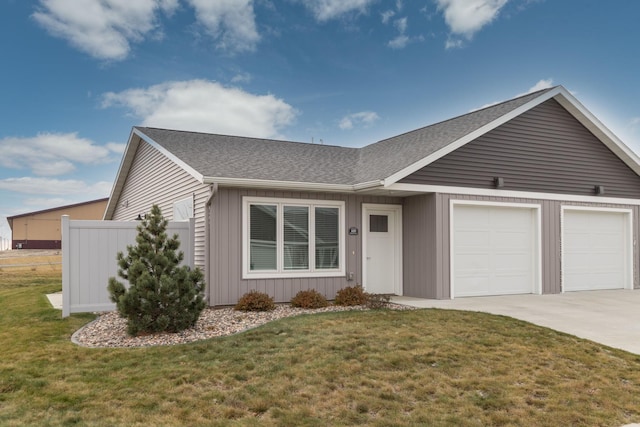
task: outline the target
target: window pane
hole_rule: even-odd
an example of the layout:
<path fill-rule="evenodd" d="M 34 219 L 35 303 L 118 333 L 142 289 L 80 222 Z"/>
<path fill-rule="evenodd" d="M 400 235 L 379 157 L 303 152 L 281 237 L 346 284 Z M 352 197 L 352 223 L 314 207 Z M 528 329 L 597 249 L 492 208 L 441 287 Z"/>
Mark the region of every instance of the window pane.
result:
<path fill-rule="evenodd" d="M 315 209 L 315 253 L 316 269 L 335 269 L 339 268 L 339 208 L 331 208 L 319 207 Z"/>
<path fill-rule="evenodd" d="M 388 215 L 370 215 L 370 232 L 388 232 Z"/>
<path fill-rule="evenodd" d="M 284 270 L 305 270 L 309 269 L 309 208 L 296 206 L 284 206 L 283 210 L 284 220 Z"/>
<path fill-rule="evenodd" d="M 277 206 L 273 205 L 250 205 L 250 271 L 263 270 L 276 270 L 277 266 L 277 246 L 276 239 L 277 231 L 276 227 L 277 219 Z"/>

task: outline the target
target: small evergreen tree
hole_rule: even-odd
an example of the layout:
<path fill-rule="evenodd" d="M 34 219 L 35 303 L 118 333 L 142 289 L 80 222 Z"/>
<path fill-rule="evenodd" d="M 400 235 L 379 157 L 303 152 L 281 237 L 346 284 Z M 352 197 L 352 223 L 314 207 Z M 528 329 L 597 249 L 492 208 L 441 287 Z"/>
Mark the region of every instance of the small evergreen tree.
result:
<path fill-rule="evenodd" d="M 184 256 L 182 251 L 176 252 L 180 245 L 177 234 L 169 239 L 166 232 L 167 221 L 163 218 L 159 206 L 153 205 L 150 215 L 146 216 L 138 226 L 137 244 L 127 246 L 128 255 L 118 252 L 117 259 L 119 268 L 118 275 L 122 278 L 128 280 L 130 285 L 128 289 L 114 277 L 109 278 L 108 289 L 111 300 L 116 303 L 119 314 L 127 319 L 128 333 L 133 336 L 143 332 L 151 333 L 158 332 L 178 332 L 194 325 L 205 305 L 203 294 L 204 285 L 202 272 L 197 268 L 192 270 L 187 266 L 178 266 Z"/>

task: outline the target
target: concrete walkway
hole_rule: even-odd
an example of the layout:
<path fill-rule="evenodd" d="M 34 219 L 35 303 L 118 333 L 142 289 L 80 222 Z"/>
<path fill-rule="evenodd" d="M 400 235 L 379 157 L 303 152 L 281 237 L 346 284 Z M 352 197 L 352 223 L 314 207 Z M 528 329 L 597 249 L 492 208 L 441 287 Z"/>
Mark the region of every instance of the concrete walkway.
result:
<path fill-rule="evenodd" d="M 509 316 L 580 337 L 640 355 L 640 290 L 608 290 L 606 291 L 570 292 L 562 294 L 546 295 L 516 295 L 485 297 L 459 298 L 452 300 L 436 300 L 407 297 L 392 297 L 392 302 L 420 308 L 434 308 L 475 311 Z"/>
<path fill-rule="evenodd" d="M 63 306 L 63 297 L 62 292 L 55 292 L 57 293 L 48 294 L 46 295 L 49 301 L 53 308 L 57 309 L 62 310 Z"/>

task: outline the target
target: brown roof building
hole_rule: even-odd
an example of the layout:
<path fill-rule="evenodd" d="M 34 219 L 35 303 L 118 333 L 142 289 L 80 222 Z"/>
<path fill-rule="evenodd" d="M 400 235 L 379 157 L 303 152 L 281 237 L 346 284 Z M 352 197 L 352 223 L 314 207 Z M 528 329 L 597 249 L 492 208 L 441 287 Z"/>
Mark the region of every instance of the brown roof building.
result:
<path fill-rule="evenodd" d="M 7 217 L 7 220 L 12 231 L 12 249 L 61 249 L 61 215 L 69 215 L 71 219 L 80 220 L 101 220 L 109 198 L 101 199 L 74 204 Z"/>

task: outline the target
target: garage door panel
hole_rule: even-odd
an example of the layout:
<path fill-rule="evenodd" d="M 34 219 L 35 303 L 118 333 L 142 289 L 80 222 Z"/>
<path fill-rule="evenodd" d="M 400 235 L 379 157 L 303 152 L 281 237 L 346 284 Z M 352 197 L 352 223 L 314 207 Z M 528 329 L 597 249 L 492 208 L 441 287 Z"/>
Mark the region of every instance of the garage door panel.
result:
<path fill-rule="evenodd" d="M 466 248 L 485 248 L 489 246 L 489 231 L 467 230 L 461 230 L 456 233 L 455 238 L 458 243 L 461 249 Z"/>
<path fill-rule="evenodd" d="M 627 213 L 621 212 L 604 211 L 592 210 L 576 210 L 564 209 L 562 252 L 563 256 L 563 291 L 575 291 L 624 288 L 629 280 L 628 265 L 628 242 L 630 238 L 628 227 Z"/>
<path fill-rule="evenodd" d="M 508 250 L 517 249 L 523 249 L 529 251 L 530 249 L 531 241 L 530 236 L 528 232 L 516 231 L 495 231 L 495 237 L 493 247 L 497 249 L 510 249 Z"/>
<path fill-rule="evenodd" d="M 455 292 L 458 297 L 481 296 L 486 295 L 489 291 L 489 278 L 467 277 L 469 278 L 460 278 L 457 284 L 460 290 Z"/>
<path fill-rule="evenodd" d="M 530 293 L 534 292 L 535 278 L 536 249 L 534 209 L 496 206 L 468 205 L 461 204 L 453 207 L 453 226 L 452 267 L 453 291 L 455 297 Z"/>
<path fill-rule="evenodd" d="M 519 230 L 524 227 L 528 228 L 531 218 L 531 214 L 529 209 L 501 207 L 490 211 L 490 224 L 494 227 L 498 227 L 502 229 L 515 229 Z"/>
<path fill-rule="evenodd" d="M 505 274 L 503 275 L 497 275 L 493 278 L 492 283 L 493 285 L 492 294 L 496 295 L 501 294 L 518 294 L 531 293 L 531 289 L 527 289 L 530 285 L 530 276 L 521 274 Z"/>
<path fill-rule="evenodd" d="M 478 254 L 470 253 L 468 254 L 459 254 L 456 259 L 456 263 L 460 265 L 459 272 L 461 275 L 470 274 L 475 274 L 489 271 L 490 260 L 486 253 Z"/>
<path fill-rule="evenodd" d="M 493 263 L 495 271 L 521 271 L 523 274 L 530 275 L 531 271 L 531 252 L 525 253 L 517 253 L 495 254 L 500 255 L 494 258 L 494 263 Z"/>

